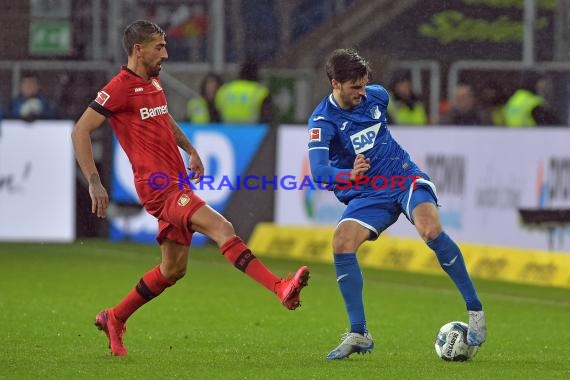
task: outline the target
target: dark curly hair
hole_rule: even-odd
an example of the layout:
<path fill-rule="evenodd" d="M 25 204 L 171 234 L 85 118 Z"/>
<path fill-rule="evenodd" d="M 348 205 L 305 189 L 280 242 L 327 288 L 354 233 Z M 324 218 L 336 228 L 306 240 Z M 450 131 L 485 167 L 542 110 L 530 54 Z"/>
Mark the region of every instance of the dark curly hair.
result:
<path fill-rule="evenodd" d="M 348 81 L 352 81 L 360 79 L 367 75 L 370 79 L 372 72 L 369 63 L 364 58 L 360 56 L 356 50 L 352 49 L 336 49 L 328 57 L 326 62 L 325 69 L 330 82 L 333 79 L 341 83 Z"/>

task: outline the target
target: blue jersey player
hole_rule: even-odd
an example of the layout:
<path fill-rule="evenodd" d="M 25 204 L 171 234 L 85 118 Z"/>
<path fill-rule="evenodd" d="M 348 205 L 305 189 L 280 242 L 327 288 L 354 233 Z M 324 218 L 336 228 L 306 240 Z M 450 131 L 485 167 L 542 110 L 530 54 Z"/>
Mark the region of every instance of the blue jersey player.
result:
<path fill-rule="evenodd" d="M 371 73 L 368 63 L 353 49 L 337 49 L 328 57 L 326 64 L 326 72 L 333 90 L 315 109 L 309 120 L 309 157 L 313 179 L 318 182 L 331 184 L 336 197 L 347 206 L 336 229 L 333 240 L 334 262 L 338 284 L 345 304 L 350 323 L 350 331 L 346 333 L 340 345 L 330 352 L 326 358 L 332 360 L 345 358 L 354 353 L 371 352 L 374 346 L 373 338 L 367 329 L 362 295 L 363 279 L 356 255 L 358 247 L 366 241 L 376 239 L 382 232 L 396 221 L 401 213 L 415 226 L 420 236 L 435 253 L 441 266 L 454 282 L 466 303 L 469 318 L 468 345 L 480 346 L 486 339 L 486 322 L 481 303 L 466 268 L 463 257 L 457 245 L 442 229 L 437 206 L 436 188 L 427 175 L 411 160 L 410 156 L 392 137 L 387 127 L 387 109 L 389 100 L 387 92 L 382 86 L 367 84 Z"/>

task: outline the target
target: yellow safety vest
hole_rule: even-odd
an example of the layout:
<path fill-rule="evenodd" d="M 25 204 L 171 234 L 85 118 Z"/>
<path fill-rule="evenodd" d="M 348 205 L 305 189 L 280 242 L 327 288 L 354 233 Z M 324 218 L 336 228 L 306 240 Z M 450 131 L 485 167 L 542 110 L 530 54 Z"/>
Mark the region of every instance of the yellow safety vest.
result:
<path fill-rule="evenodd" d="M 392 115 L 396 124 L 403 125 L 423 125 L 427 124 L 427 114 L 423 105 L 419 102 L 414 104 L 413 108 L 409 108 L 404 104 L 397 104 L 400 102 L 396 102 L 393 107 L 389 107 Z"/>
<path fill-rule="evenodd" d="M 388 111 L 394 120 L 393 119 L 394 124 L 405 125 L 426 125 L 428 121 L 427 113 L 422 103 L 418 102 L 414 103 L 413 108 L 409 108 L 406 104 L 400 101 L 396 100 L 394 95 L 391 93 L 389 94 L 390 100 L 388 106 Z"/>
<path fill-rule="evenodd" d="M 497 106 L 490 111 L 491 113 L 491 120 L 494 126 L 504 126 L 506 125 L 505 118 L 505 111 L 504 106 Z"/>
<path fill-rule="evenodd" d="M 268 96 L 269 92 L 268 88 L 254 81 L 236 80 L 225 84 L 219 88 L 215 98 L 215 104 L 218 111 L 223 122 L 236 123 L 253 123 L 258 122 L 263 101 Z"/>
<path fill-rule="evenodd" d="M 532 116 L 532 110 L 544 102 L 542 98 L 527 90 L 518 89 L 511 97 L 504 106 L 505 122 L 508 127 L 515 128 L 536 126 L 536 122 Z"/>
<path fill-rule="evenodd" d="M 210 123 L 210 117 L 209 112 L 208 105 L 205 99 L 201 97 L 197 97 L 189 100 L 187 104 L 187 116 L 191 123 L 199 124 Z"/>

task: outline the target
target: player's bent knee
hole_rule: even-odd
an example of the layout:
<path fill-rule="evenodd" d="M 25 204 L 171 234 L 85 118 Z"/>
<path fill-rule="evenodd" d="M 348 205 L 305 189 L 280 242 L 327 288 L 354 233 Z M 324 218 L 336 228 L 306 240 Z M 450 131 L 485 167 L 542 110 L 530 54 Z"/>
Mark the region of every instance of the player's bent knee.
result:
<path fill-rule="evenodd" d="M 220 224 L 219 228 L 221 233 L 228 236 L 234 236 L 235 234 L 235 230 L 231 222 L 224 218 L 224 219 Z"/>
<path fill-rule="evenodd" d="M 186 265 L 182 266 L 178 266 L 165 266 L 165 273 L 163 273 L 164 277 L 168 279 L 173 281 L 177 281 L 181 279 L 185 276 L 187 270 L 187 266 Z"/>
<path fill-rule="evenodd" d="M 209 225 L 206 231 L 199 231 L 204 233 L 211 239 L 220 247 L 230 239 L 236 235 L 235 230 L 231 222 L 221 216 L 216 222 Z"/>
<path fill-rule="evenodd" d="M 341 233 L 337 234 L 335 233 L 333 240 L 333 249 L 335 253 L 346 253 L 355 252 L 359 246 L 358 242 L 354 236 L 349 236 L 345 234 Z"/>
<path fill-rule="evenodd" d="M 231 222 L 224 218 L 219 221 L 215 227 L 215 233 L 210 237 L 220 245 L 224 243 L 232 237 L 235 236 L 235 230 Z"/>
<path fill-rule="evenodd" d="M 441 234 L 442 230 L 442 229 L 441 225 L 439 225 L 429 224 L 429 225 L 418 227 L 418 232 L 420 236 L 426 243 L 431 241 L 435 239 Z"/>

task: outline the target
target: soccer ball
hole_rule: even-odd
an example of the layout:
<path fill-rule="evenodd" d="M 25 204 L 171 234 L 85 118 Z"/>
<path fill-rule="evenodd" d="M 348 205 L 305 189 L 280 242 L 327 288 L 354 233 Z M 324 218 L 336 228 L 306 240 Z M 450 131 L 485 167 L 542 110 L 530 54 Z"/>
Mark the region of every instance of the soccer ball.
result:
<path fill-rule="evenodd" d="M 474 357 L 478 350 L 478 346 L 469 346 L 467 343 L 468 324 L 458 321 L 453 321 L 442 326 L 438 332 L 435 339 L 435 350 L 437 355 L 444 360 L 449 361 L 465 361 Z"/>

